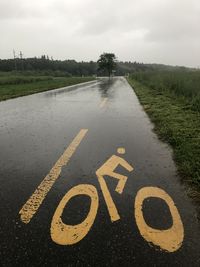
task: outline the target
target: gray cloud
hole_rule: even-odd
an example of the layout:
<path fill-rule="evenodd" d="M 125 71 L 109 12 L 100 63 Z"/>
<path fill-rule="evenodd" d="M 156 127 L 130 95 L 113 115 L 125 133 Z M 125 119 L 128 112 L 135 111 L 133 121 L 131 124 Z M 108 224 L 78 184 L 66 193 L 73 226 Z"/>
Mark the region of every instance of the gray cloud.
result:
<path fill-rule="evenodd" d="M 134 60 L 146 62 L 153 62 L 177 65 L 199 66 L 200 28 L 200 2 L 197 0 L 137 0 L 67 0 L 37 0 L 33 1 L 21 0 L 0 0 L 0 58 L 12 57 L 12 49 L 22 50 L 27 57 L 44 54 L 48 54 L 61 59 L 70 58 L 74 58 L 78 60 L 96 60 L 101 52 L 106 51 L 111 51 L 115 52 L 120 60 Z"/>

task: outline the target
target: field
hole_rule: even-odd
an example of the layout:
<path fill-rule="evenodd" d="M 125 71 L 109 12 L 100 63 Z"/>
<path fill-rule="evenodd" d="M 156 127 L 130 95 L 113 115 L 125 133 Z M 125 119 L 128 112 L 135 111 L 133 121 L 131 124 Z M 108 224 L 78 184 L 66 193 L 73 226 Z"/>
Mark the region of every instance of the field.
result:
<path fill-rule="evenodd" d="M 167 142 L 173 147 L 174 157 L 179 173 L 184 181 L 191 185 L 188 189 L 190 194 L 198 201 L 200 201 L 200 108 L 199 104 L 200 98 L 200 72 L 162 72 L 152 73 L 154 72 L 135 73 L 127 79 L 134 89 L 145 110 L 149 115 L 155 126 L 155 131 L 161 139 Z"/>
<path fill-rule="evenodd" d="M 30 74 L 28 75 L 24 73 L 18 73 L 14 74 L 11 72 L 6 73 L 4 72 L 0 72 L 0 101 L 8 99 L 35 93 L 62 87 L 76 84 L 93 80 L 95 79 L 92 77 L 57 77 L 57 73 L 56 72 L 54 76 L 37 74 L 32 75 Z"/>
<path fill-rule="evenodd" d="M 153 71 L 139 72 L 132 75 L 131 77 L 152 89 L 154 89 L 160 92 L 170 92 L 174 97 L 178 97 L 183 99 L 186 104 L 187 102 L 189 108 L 196 111 L 200 111 L 200 71 L 191 71 L 187 70 L 181 71 L 182 70 L 173 71 Z"/>

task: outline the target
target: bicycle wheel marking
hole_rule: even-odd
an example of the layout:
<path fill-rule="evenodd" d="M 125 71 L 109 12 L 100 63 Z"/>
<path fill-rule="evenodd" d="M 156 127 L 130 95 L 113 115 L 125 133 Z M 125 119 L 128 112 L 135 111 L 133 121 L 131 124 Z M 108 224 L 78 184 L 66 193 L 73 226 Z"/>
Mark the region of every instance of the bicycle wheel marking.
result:
<path fill-rule="evenodd" d="M 85 184 L 81 184 L 79 185 L 74 187 L 68 191 L 59 204 L 54 214 L 51 225 L 51 237 L 54 242 L 60 245 L 72 245 L 78 242 L 84 238 L 87 234 L 91 228 L 93 224 L 97 214 L 97 212 L 99 205 L 99 199 L 98 194 L 96 189 L 93 185 Z M 85 195 L 90 197 L 91 201 L 90 209 L 88 214 L 85 220 L 81 223 L 77 225 L 70 225 L 64 224 L 61 218 L 64 209 L 68 202 L 72 197 L 76 196 L 78 195 Z"/>
<path fill-rule="evenodd" d="M 177 209 L 171 197 L 163 190 L 159 188 L 155 187 L 144 187 L 139 190 L 136 196 L 134 209 L 136 222 L 139 230 L 144 239 L 153 244 L 160 247 L 160 248 L 169 252 L 173 252 L 177 250 L 181 247 L 183 241 L 184 235 L 184 230 L 181 218 Z M 168 206 L 173 220 L 173 226 L 166 230 L 158 230 L 148 226 L 144 219 L 142 208 L 143 203 L 145 199 L 151 197 L 160 198 L 164 200 Z"/>
<path fill-rule="evenodd" d="M 67 164 L 74 153 L 78 147 L 88 131 L 88 129 L 81 129 L 80 131 L 62 155 L 58 160 L 50 171 L 48 175 L 46 176 L 32 195 L 24 205 L 20 211 L 19 213 L 21 216 L 21 220 L 25 223 L 29 223 L 32 218 L 39 208 L 46 196 L 49 191 L 52 187 L 55 182 L 58 178 L 61 172 L 63 166 Z"/>

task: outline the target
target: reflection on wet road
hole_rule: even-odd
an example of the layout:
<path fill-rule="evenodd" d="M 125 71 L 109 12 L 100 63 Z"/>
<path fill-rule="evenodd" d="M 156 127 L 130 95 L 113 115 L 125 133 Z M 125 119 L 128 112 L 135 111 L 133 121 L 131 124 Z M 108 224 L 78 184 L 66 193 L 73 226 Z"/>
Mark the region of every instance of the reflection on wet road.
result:
<path fill-rule="evenodd" d="M 170 148 L 159 140 L 152 130 L 153 127 L 133 91 L 123 77 L 109 79 L 103 78 L 94 82 L 50 91 L 6 101 L 0 103 L 0 179 L 1 219 L 0 223 L 1 249 L 0 266 L 170 266 L 200 266 L 200 252 L 198 238 L 200 233 L 194 206 L 187 197 L 177 175 Z"/>

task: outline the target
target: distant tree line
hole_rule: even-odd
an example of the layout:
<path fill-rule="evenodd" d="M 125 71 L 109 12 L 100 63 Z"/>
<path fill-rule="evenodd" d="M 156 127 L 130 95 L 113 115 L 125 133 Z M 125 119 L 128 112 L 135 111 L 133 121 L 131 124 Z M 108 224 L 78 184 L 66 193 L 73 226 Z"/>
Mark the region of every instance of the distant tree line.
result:
<path fill-rule="evenodd" d="M 18 58 L 14 59 L 7 59 L 1 60 L 0 58 L 0 71 L 40 71 L 45 72 L 46 70 L 47 74 L 52 71 L 54 72 L 56 71 L 65 72 L 67 77 L 67 75 L 72 76 L 70 75 L 80 76 L 85 75 L 83 76 L 94 74 L 96 73 L 97 65 L 96 63 L 92 61 L 88 62 L 77 62 L 74 60 L 55 60 L 51 59 L 47 56 L 44 55 L 39 58 L 36 57 L 32 58 L 26 58 L 22 59 Z"/>
<path fill-rule="evenodd" d="M 42 57 L 27 58 L 5 59 L 0 59 L 0 71 L 11 72 L 9 71 L 14 71 L 21 72 L 19 71 L 33 72 L 35 71 L 44 73 L 45 76 L 52 73 L 56 74 L 61 75 L 61 73 L 66 76 L 79 76 L 102 75 L 106 74 L 102 71 L 98 70 L 98 63 L 93 61 L 87 62 L 82 61 L 78 62 L 74 60 L 54 60 L 45 55 L 40 56 Z M 146 64 L 135 62 L 124 62 L 118 61 L 116 67 L 116 71 L 115 75 L 124 75 L 138 71 L 153 70 L 157 68 L 163 68 L 165 69 L 169 66 L 162 65 L 152 64 Z"/>

